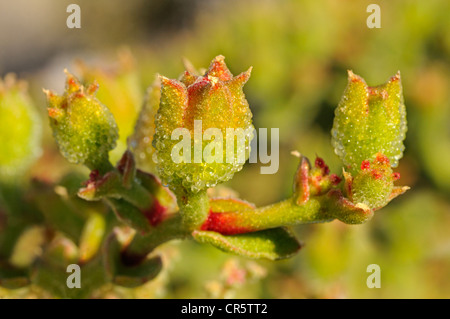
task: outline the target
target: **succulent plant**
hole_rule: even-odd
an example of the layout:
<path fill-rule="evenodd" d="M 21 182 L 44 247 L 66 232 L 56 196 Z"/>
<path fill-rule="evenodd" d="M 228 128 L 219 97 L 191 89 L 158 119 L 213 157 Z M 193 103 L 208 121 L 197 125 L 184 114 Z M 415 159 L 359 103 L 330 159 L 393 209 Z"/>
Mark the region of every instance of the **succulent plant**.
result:
<path fill-rule="evenodd" d="M 399 73 L 382 86 L 369 87 L 362 78 L 349 71 L 349 83 L 337 108 L 332 134 L 332 143 L 343 164 L 343 175 L 332 173 L 322 157 L 316 157 L 313 164 L 303 155 L 293 152 L 299 159 L 291 196 L 279 202 L 259 207 L 238 198 L 215 198 L 208 195 L 207 189 L 229 180 L 241 169 L 248 158 L 253 131 L 252 114 L 243 90 L 244 84 L 249 80 L 251 69 L 236 76 L 232 75 L 221 56 L 216 56 L 204 73 L 200 74 L 191 66 L 176 80 L 160 76 L 150 88 L 136 123 L 134 133 L 126 137 L 128 148 L 116 164 L 111 163 L 109 154 L 115 151 L 120 132 L 112 111 L 95 96 L 98 86 L 95 82 L 85 87 L 75 76 L 66 71 L 66 88 L 62 96 L 46 90 L 48 116 L 54 137 L 61 153 L 69 162 L 86 166 L 90 171 L 89 178 L 80 185 L 81 177 L 76 174 L 67 176 L 54 187 L 45 182 L 34 181 L 36 218 L 47 219 L 50 225 L 79 245 L 78 250 L 60 237 L 54 237 L 44 254 L 32 266 L 32 276 L 17 268 L 19 264 L 0 265 L 0 283 L 15 288 L 32 283 L 63 297 L 89 296 L 92 291 L 108 284 L 135 287 L 154 278 L 163 268 L 161 257 L 149 254 L 161 244 L 174 239 L 191 239 L 237 255 L 274 260 L 291 257 L 303 247 L 289 227 L 309 223 L 328 222 L 336 219 L 348 224 L 360 224 L 368 221 L 393 198 L 405 192 L 409 188 L 393 186 L 400 175 L 392 171 L 402 156 L 406 127 L 406 116 Z M 0 108 L 13 114 L 12 104 L 18 107 L 24 121 L 31 121 L 34 115 L 30 105 L 21 91 L 0 88 Z M 78 263 L 89 284 L 80 291 L 71 291 L 60 281 L 66 278 L 64 266 L 69 263 Z M 33 137 L 29 130 L 16 132 L 27 147 Z M 25 159 L 36 152 L 24 146 L 16 155 Z M 13 248 L 5 247 L 0 253 L 10 255 Z M 9 171 L 2 165 L 2 175 Z M 111 209 L 106 211 L 103 201 Z M 109 216 L 111 210 L 116 218 Z M 33 229 L 41 234 L 43 230 Z"/>

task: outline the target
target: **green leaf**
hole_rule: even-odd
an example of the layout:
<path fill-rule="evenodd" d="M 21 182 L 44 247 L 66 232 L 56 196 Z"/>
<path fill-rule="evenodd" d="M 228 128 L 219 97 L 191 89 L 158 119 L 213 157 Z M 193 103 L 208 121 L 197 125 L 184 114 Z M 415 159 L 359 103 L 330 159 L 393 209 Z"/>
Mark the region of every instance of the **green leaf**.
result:
<path fill-rule="evenodd" d="M 104 216 L 101 214 L 96 212 L 92 212 L 84 225 L 82 233 L 80 237 L 79 245 L 80 253 L 80 261 L 84 263 L 94 257 L 98 250 L 100 246 L 105 233 L 106 223 Z"/>
<path fill-rule="evenodd" d="M 0 286 L 4 287 L 8 289 L 16 289 L 21 288 L 26 286 L 30 283 L 28 278 L 28 274 L 26 270 L 22 269 L 15 268 L 8 264 L 4 263 L 0 263 Z"/>
<path fill-rule="evenodd" d="M 113 210 L 119 220 L 124 223 L 134 228 L 138 231 L 144 233 L 150 231 L 151 227 L 149 220 L 146 217 L 140 210 L 128 202 L 123 199 L 117 199 L 109 198 L 105 200 Z"/>
<path fill-rule="evenodd" d="M 37 260 L 32 269 L 30 278 L 32 283 L 33 284 L 60 298 L 64 298 L 81 299 L 88 298 L 98 289 L 107 284 L 107 280 L 103 266 L 100 258 L 96 258 L 89 261 L 88 263 L 80 265 L 80 272 L 81 288 L 69 288 L 67 285 L 67 279 L 72 273 L 67 271 L 67 265 L 61 265 L 49 259 L 47 255 L 43 258 Z"/>
<path fill-rule="evenodd" d="M 132 288 L 142 285 L 150 280 L 154 278 L 158 275 L 162 268 L 162 261 L 160 257 L 156 256 L 157 257 L 150 258 L 135 266 L 129 267 L 124 266 L 120 267 L 119 271 L 115 276 L 114 283 L 121 286 Z"/>
<path fill-rule="evenodd" d="M 225 236 L 215 232 L 209 231 L 194 231 L 192 234 L 195 240 L 201 243 L 208 243 L 223 251 L 255 259 L 264 258 L 271 260 L 275 260 L 287 258 L 295 254 L 302 246 L 295 237 L 285 228 L 276 228 L 262 231 L 229 236 Z"/>
<path fill-rule="evenodd" d="M 133 288 L 139 286 L 156 277 L 162 269 L 162 259 L 158 256 L 146 259 L 134 265 L 125 265 L 121 257 L 121 245 L 118 241 L 116 233 L 112 233 L 105 242 L 103 249 L 104 253 L 102 257 L 104 267 L 107 278 L 115 284 L 126 287 Z"/>
<path fill-rule="evenodd" d="M 48 224 L 55 229 L 63 233 L 75 242 L 77 242 L 82 232 L 85 219 L 81 212 L 83 212 L 85 208 L 85 203 L 78 198 L 61 193 L 66 190 L 62 185 L 56 188 L 60 194 L 55 192 L 55 188 L 48 184 L 40 181 L 34 180 L 32 184 L 33 186 L 33 192 L 31 195 L 37 208 L 42 212 L 46 219 Z"/>

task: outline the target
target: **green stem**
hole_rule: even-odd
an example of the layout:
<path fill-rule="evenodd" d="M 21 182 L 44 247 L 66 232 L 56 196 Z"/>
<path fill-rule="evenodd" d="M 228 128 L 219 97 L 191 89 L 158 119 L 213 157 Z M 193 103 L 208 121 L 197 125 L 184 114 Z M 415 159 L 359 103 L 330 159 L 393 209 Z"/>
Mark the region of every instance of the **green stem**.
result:
<path fill-rule="evenodd" d="M 331 221 L 337 219 L 349 224 L 356 224 L 365 222 L 373 216 L 373 211 L 366 206 L 358 204 L 351 203 L 348 199 L 344 198 L 339 190 L 333 190 L 324 195 L 311 197 L 308 201 L 300 205 L 297 204 L 295 197 L 267 206 L 259 208 L 227 211 L 212 205 L 210 214 L 206 223 L 202 225 L 201 230 L 214 231 L 226 235 L 230 235 L 257 231 L 285 226 L 291 226 L 310 223 L 322 223 Z"/>
<path fill-rule="evenodd" d="M 152 206 L 154 199 L 154 195 L 152 194 L 134 179 L 130 188 L 121 187 L 120 194 L 125 200 L 131 203 L 138 208 L 142 210 L 148 209 Z"/>
<path fill-rule="evenodd" d="M 176 194 L 177 196 L 177 201 L 182 218 L 183 224 L 185 229 L 192 231 L 199 228 L 205 221 L 208 215 L 209 211 L 209 198 L 205 189 L 196 193 L 189 192 L 189 191 L 184 190 L 181 192 Z"/>
<path fill-rule="evenodd" d="M 268 206 L 257 208 L 255 210 L 249 211 L 238 212 L 238 214 L 242 214 L 245 218 L 244 224 L 250 224 L 258 230 L 279 227 L 283 225 L 288 226 L 293 225 L 313 223 L 322 223 L 330 221 L 334 219 L 330 214 L 323 210 L 323 204 L 320 198 L 312 198 L 307 202 L 302 205 L 296 205 L 294 198 L 290 198 Z"/>
<path fill-rule="evenodd" d="M 183 239 L 190 236 L 190 232 L 185 229 L 181 215 L 176 214 L 171 216 L 159 224 L 158 227 L 153 228 L 149 233 L 144 234 L 136 233 L 132 241 L 123 253 L 124 264 L 134 264 L 138 263 L 157 247 L 166 242 L 175 239 Z"/>
<path fill-rule="evenodd" d="M 85 162 L 85 165 L 92 171 L 97 170 L 101 176 L 108 172 L 114 169 L 114 167 L 109 160 L 109 156 L 106 152 L 104 155 L 99 158 L 95 158 L 89 161 Z"/>
<path fill-rule="evenodd" d="M 296 198 L 290 198 L 271 205 L 259 208 L 217 212 L 212 204 L 212 213 L 205 224 L 202 227 L 203 230 L 209 230 L 218 232 L 227 235 L 251 232 L 279 227 L 318 222 L 327 222 L 335 219 L 327 211 L 323 209 L 323 203 L 320 197 L 316 198 L 312 198 L 302 205 L 296 205 Z"/>

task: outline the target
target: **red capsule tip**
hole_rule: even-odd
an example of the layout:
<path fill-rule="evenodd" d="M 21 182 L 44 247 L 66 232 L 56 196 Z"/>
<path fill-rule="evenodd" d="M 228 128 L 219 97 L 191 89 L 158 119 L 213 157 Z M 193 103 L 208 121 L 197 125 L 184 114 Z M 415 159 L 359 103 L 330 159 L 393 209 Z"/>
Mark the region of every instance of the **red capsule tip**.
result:
<path fill-rule="evenodd" d="M 323 168 L 325 167 L 325 163 L 323 159 L 319 157 L 316 157 L 315 162 L 315 166 L 318 168 Z"/>
<path fill-rule="evenodd" d="M 379 172 L 375 170 L 373 170 L 372 173 L 372 177 L 376 180 L 381 179 L 383 175 Z"/>
<path fill-rule="evenodd" d="M 392 178 L 395 180 L 393 181 L 399 180 L 401 176 L 400 173 L 396 172 L 395 171 L 392 175 Z"/>
<path fill-rule="evenodd" d="M 335 174 L 331 174 L 330 176 L 330 180 L 333 185 L 337 185 L 343 180 L 340 177 Z"/>
<path fill-rule="evenodd" d="M 370 168 L 370 162 L 367 160 L 363 160 L 361 164 L 361 170 L 366 170 Z"/>
<path fill-rule="evenodd" d="M 390 164 L 390 162 L 387 156 L 383 155 L 385 154 L 378 153 L 375 160 L 377 162 L 380 164 Z"/>

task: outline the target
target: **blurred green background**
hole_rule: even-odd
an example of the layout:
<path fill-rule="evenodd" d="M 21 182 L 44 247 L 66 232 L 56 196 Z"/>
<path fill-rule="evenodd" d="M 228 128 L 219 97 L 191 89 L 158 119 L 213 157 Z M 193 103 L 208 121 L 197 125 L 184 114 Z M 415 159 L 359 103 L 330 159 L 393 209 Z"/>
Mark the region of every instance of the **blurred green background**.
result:
<path fill-rule="evenodd" d="M 88 67 L 112 68 L 125 63 L 130 81 L 116 89 L 113 81 L 100 81 L 99 99 L 122 114 L 117 120 L 125 144 L 126 132 L 131 132 L 146 89 L 154 80 L 157 73 L 173 78 L 183 72 L 182 57 L 188 58 L 196 68 L 207 67 L 214 56 L 223 54 L 232 73 L 237 74 L 253 66 L 252 76 L 244 89 L 254 116 L 255 128 L 280 128 L 279 172 L 273 175 L 260 175 L 259 164 L 248 164 L 225 185 L 235 190 L 240 197 L 261 206 L 290 196 L 293 176 L 298 160 L 289 154 L 294 149 L 313 159 L 316 154 L 325 159 L 334 173 L 340 173 L 341 165 L 331 146 L 330 135 L 335 108 L 346 85 L 348 69 L 364 77 L 370 86 L 384 83 L 400 69 L 402 78 L 408 121 L 406 150 L 397 170 L 402 174 L 398 185 L 409 185 L 412 189 L 380 211 L 365 225 L 351 226 L 338 222 L 300 226 L 294 229 L 305 245 L 296 257 L 279 262 L 247 261 L 192 242 L 169 243 L 160 248 L 168 266 L 155 281 L 133 290 L 114 288 L 100 297 L 175 298 L 229 297 L 258 298 L 450 298 L 450 2 L 445 0 L 377 1 L 381 8 L 381 29 L 368 29 L 366 7 L 374 1 L 329 0 L 321 1 L 279 1 L 135 0 L 126 2 L 115 0 L 42 1 L 8 0 L 0 3 L 0 76 L 13 72 L 29 82 L 29 89 L 36 108 L 43 118 L 42 154 L 28 172 L 28 176 L 57 182 L 66 172 L 79 168 L 66 162 L 58 153 L 46 120 L 43 87 L 62 92 L 64 83 L 64 67 L 80 75 L 79 59 Z M 68 29 L 66 7 L 74 1 L 81 6 L 81 29 Z M 381 268 L 381 288 L 368 289 L 366 267 L 377 263 Z M 0 287 L 0 296 L 25 297 L 43 297 L 38 292 L 21 289 L 12 291 Z M 115 94 L 121 98 L 113 107 L 106 100 Z"/>

